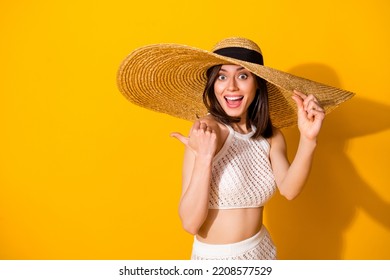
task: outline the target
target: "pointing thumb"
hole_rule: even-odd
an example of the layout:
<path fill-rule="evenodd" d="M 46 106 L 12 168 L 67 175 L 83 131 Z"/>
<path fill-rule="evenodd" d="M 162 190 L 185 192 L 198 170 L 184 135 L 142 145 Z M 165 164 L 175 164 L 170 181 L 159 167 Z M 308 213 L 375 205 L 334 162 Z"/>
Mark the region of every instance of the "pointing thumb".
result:
<path fill-rule="evenodd" d="M 175 137 L 176 138 L 186 146 L 188 146 L 189 138 L 184 136 L 181 134 L 177 132 L 173 132 L 169 135 L 172 137 Z"/>

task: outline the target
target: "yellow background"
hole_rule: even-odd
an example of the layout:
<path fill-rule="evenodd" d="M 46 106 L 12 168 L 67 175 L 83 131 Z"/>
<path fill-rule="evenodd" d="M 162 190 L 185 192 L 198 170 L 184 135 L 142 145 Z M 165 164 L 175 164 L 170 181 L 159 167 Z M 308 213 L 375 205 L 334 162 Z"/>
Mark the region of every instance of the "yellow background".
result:
<path fill-rule="evenodd" d="M 244 36 L 258 42 L 264 53 L 266 65 L 355 92 L 357 96 L 328 116 L 321 133 L 312 174 L 303 194 L 291 203 L 277 195 L 266 208 L 265 222 L 278 246 L 280 259 L 390 259 L 390 174 L 388 166 L 389 157 L 390 99 L 389 75 L 390 55 L 390 5 L 387 0 L 277 1 L 214 1 L 210 0 L 120 1 L 63 1 L 21 0 L 0 2 L 0 259 L 189 259 L 192 237 L 181 228 L 177 208 L 180 192 L 182 145 L 168 134 L 173 131 L 187 132 L 191 123 L 139 108 L 126 101 L 116 88 L 116 71 L 122 59 L 134 48 L 153 43 L 182 43 L 209 50 L 218 40 L 228 36 Z M 290 158 L 294 154 L 298 136 L 295 128 L 285 129 Z"/>

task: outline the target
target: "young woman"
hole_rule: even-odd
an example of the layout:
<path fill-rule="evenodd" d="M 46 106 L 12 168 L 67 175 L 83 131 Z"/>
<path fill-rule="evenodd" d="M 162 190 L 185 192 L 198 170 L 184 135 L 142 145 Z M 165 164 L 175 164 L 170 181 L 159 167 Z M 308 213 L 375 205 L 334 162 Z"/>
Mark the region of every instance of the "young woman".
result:
<path fill-rule="evenodd" d="M 182 192 L 179 208 L 179 213 L 184 229 L 195 236 L 191 259 L 276 259 L 276 248 L 263 222 L 263 210 L 266 203 L 278 189 L 289 200 L 294 199 L 301 192 L 309 173 L 318 135 L 326 112 L 319 99 L 325 100 L 328 110 L 351 97 L 352 93 L 329 87 L 263 66 L 263 58 L 259 47 L 252 41 L 242 38 L 228 38 L 218 43 L 212 53 L 178 45 L 158 45 L 146 47 L 133 53 L 122 65 L 118 75 L 119 88 L 132 102 L 145 107 L 190 120 L 189 114 L 200 111 L 198 87 L 203 86 L 203 106 L 208 111 L 194 122 L 188 136 L 176 132 L 171 134 L 185 145 L 182 179 Z M 287 159 L 285 139 L 278 128 L 297 123 L 300 133 L 299 146 L 291 165 Z M 155 80 L 160 80 L 166 94 L 161 94 Z M 139 61 L 153 56 L 157 58 L 146 64 Z M 139 98 L 148 93 L 148 98 Z M 147 75 L 154 77 L 146 79 Z M 137 77 L 132 76 L 141 72 Z"/>
<path fill-rule="evenodd" d="M 262 223 L 264 205 L 275 191 L 275 184 L 287 199 L 293 199 L 300 193 L 309 172 L 318 134 L 325 114 L 323 109 L 313 95 L 308 96 L 296 91 L 293 98 L 297 105 L 299 127 L 301 134 L 300 144 L 294 160 L 290 166 L 287 158 L 284 138 L 280 130 L 272 127 L 268 111 L 267 92 L 264 82 L 242 66 L 232 65 L 216 66 L 210 71 L 208 85 L 205 92 L 207 105 L 210 109 L 210 114 L 195 122 L 187 138 L 178 133 L 171 134 L 185 144 L 186 148 L 184 160 L 182 194 L 179 210 L 184 229 L 195 236 L 193 259 L 221 258 L 226 259 L 276 259 L 276 249 L 267 231 Z"/>

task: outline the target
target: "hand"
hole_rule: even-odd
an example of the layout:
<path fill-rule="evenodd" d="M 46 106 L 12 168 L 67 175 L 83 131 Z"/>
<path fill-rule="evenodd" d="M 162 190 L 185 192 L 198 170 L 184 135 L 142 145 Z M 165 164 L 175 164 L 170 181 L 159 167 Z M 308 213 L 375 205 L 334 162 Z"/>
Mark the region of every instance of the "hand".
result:
<path fill-rule="evenodd" d="M 298 113 L 298 127 L 302 136 L 303 136 L 310 140 L 315 140 L 319 133 L 323 120 L 325 117 L 325 111 L 316 98 L 312 95 L 306 95 L 298 91 L 294 90 L 293 99 L 297 105 Z"/>
<path fill-rule="evenodd" d="M 204 156 L 213 158 L 215 154 L 217 147 L 217 139 L 215 131 L 209 126 L 204 122 L 196 121 L 192 127 L 190 131 L 189 137 L 186 137 L 179 133 L 175 132 L 171 133 L 171 136 L 176 138 L 195 153 L 196 156 Z"/>

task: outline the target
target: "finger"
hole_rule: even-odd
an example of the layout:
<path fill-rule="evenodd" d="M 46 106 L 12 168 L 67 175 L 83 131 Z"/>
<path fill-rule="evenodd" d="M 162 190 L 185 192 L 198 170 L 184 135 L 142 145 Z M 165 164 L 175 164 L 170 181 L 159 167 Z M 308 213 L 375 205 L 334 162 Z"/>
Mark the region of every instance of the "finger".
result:
<path fill-rule="evenodd" d="M 301 98 L 300 94 L 295 94 L 295 90 L 294 93 L 292 96 L 292 98 L 295 102 L 297 106 L 298 111 L 300 111 L 304 109 L 303 102 L 304 101 L 302 97 Z"/>
<path fill-rule="evenodd" d="M 321 106 L 319 102 L 315 99 L 313 99 L 309 101 L 306 106 L 307 109 L 305 109 L 309 112 L 311 110 L 315 110 L 321 112 L 325 110 L 321 107 Z"/>
<path fill-rule="evenodd" d="M 314 108 L 315 106 L 314 102 L 315 100 L 313 95 L 308 95 L 307 97 L 306 95 L 303 101 L 303 106 L 305 111 L 309 112 L 311 108 Z"/>
<path fill-rule="evenodd" d="M 324 119 L 325 115 L 325 111 L 320 107 L 321 108 L 313 108 L 308 111 L 308 116 L 307 114 L 308 119 L 315 120 L 320 119 L 320 120 Z"/>
<path fill-rule="evenodd" d="M 186 146 L 188 146 L 189 138 L 184 136 L 181 134 L 177 132 L 174 132 L 169 135 L 172 137 L 174 137 L 184 144 Z"/>
<path fill-rule="evenodd" d="M 191 128 L 190 133 L 191 134 L 193 130 L 198 130 L 200 126 L 201 123 L 198 119 L 197 122 L 196 120 Z"/>
<path fill-rule="evenodd" d="M 208 127 L 207 127 L 205 131 L 206 135 L 211 135 L 215 132 L 214 131 L 212 128 Z"/>
<path fill-rule="evenodd" d="M 200 126 L 201 122 L 198 120 L 194 122 L 189 132 L 188 137 L 188 138 L 192 135 L 193 135 L 197 134 L 200 128 Z"/>
<path fill-rule="evenodd" d="M 297 90 L 294 90 L 294 94 L 297 95 L 302 98 L 304 107 L 307 111 L 308 105 L 310 102 L 314 101 L 318 103 L 318 101 L 314 95 L 312 94 L 307 95 Z"/>
<path fill-rule="evenodd" d="M 307 95 L 297 90 L 295 90 L 292 92 L 296 95 L 297 95 L 304 100 L 306 99 Z"/>
<path fill-rule="evenodd" d="M 320 104 L 314 95 L 310 94 L 303 100 L 303 107 L 306 112 L 309 113 L 311 110 L 324 111 Z"/>
<path fill-rule="evenodd" d="M 312 110 L 307 111 L 307 119 L 311 120 L 312 121 L 314 120 L 316 112 L 313 108 Z"/>
<path fill-rule="evenodd" d="M 206 123 L 202 122 L 201 121 L 200 126 L 199 128 L 204 131 L 206 131 L 208 127 Z"/>

